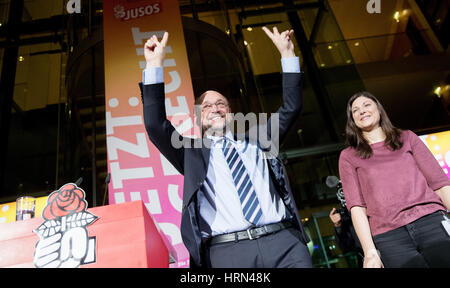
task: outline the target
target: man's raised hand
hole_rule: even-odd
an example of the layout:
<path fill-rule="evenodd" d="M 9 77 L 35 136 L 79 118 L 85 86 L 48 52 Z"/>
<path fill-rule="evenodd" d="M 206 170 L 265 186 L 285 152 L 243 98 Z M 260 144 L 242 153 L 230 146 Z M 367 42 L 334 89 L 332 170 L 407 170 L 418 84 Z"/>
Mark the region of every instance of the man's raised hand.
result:
<path fill-rule="evenodd" d="M 294 45 L 291 38 L 294 32 L 294 30 L 287 30 L 281 33 L 280 34 L 278 30 L 275 26 L 272 31 L 266 27 L 262 27 L 263 30 L 267 35 L 273 42 L 279 51 L 282 57 L 283 58 L 294 57 L 296 56 L 294 50 Z"/>
<path fill-rule="evenodd" d="M 165 32 L 161 41 L 158 41 L 158 39 L 155 34 L 149 39 L 147 41 L 144 46 L 144 54 L 147 64 L 147 68 L 152 67 L 161 67 L 163 66 L 163 62 L 165 58 L 166 50 L 165 50 L 168 40 L 168 36 L 169 36 L 168 32 Z"/>

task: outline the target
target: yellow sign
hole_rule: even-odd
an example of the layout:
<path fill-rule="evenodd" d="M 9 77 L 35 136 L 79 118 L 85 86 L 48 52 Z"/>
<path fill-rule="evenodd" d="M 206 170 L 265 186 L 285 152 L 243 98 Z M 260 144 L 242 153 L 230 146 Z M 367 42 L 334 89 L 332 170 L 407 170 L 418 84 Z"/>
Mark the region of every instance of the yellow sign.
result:
<path fill-rule="evenodd" d="M 16 222 L 16 202 L 10 202 L 12 203 L 0 204 L 0 223 Z M 43 209 L 46 204 L 48 196 L 46 196 L 42 197 L 36 198 L 35 214 L 35 217 L 41 217 Z"/>
<path fill-rule="evenodd" d="M 450 131 L 443 132 L 437 133 L 432 134 L 419 136 L 421 140 L 425 143 L 430 150 L 449 179 L 450 179 Z"/>

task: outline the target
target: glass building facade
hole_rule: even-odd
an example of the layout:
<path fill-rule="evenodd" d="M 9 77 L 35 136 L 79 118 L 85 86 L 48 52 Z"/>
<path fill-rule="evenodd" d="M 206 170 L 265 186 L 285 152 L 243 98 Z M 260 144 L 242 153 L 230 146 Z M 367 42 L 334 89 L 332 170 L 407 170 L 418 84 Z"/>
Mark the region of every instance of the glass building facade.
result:
<path fill-rule="evenodd" d="M 356 92 L 366 90 L 378 96 L 396 127 L 413 130 L 418 134 L 450 130 L 450 69 L 448 0 L 382 1 L 381 13 L 370 14 L 366 9 L 367 0 L 285 0 L 281 1 L 253 0 L 179 0 L 194 92 L 197 97 L 207 89 L 217 90 L 229 98 L 233 111 L 274 113 L 281 103 L 281 66 L 279 53 L 260 28 L 276 26 L 280 30 L 295 29 L 294 40 L 305 76 L 303 92 L 304 102 L 303 111 L 280 147 L 297 204 L 312 240 L 310 246 L 315 267 L 355 267 L 355 254 L 345 255 L 336 247 L 332 224 L 328 217 L 329 210 L 339 205 L 335 188 L 329 188 L 325 182 L 327 176 L 338 175 L 339 153 L 345 146 L 346 101 Z M 106 184 L 107 174 L 102 19 L 102 1 L 82 1 L 82 14 L 67 14 L 65 0 L 2 0 L 0 4 L 0 62 L 1 66 L 0 125 L 2 139 L 0 153 L 0 203 L 13 201 L 20 195 L 45 196 L 66 182 L 73 182 L 82 177 L 90 206 L 107 204 Z"/>

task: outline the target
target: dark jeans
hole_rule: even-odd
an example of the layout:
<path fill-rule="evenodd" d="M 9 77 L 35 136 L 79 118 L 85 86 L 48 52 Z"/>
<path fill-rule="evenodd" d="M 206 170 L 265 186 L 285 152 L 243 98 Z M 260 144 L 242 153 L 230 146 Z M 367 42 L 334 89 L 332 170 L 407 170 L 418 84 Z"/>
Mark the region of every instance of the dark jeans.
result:
<path fill-rule="evenodd" d="M 253 240 L 245 240 L 237 242 L 229 242 L 212 245 L 207 248 L 207 262 L 209 268 L 312 268 L 311 257 L 307 246 L 299 240 L 300 232 L 294 228 L 288 228 L 280 231 L 276 233 Z"/>
<path fill-rule="evenodd" d="M 391 231 L 376 235 L 373 238 L 376 247 L 380 252 L 382 262 L 386 268 L 417 268 L 450 267 L 450 237 L 445 231 L 440 222 L 444 219 L 442 210 L 420 218 L 406 225 Z"/>

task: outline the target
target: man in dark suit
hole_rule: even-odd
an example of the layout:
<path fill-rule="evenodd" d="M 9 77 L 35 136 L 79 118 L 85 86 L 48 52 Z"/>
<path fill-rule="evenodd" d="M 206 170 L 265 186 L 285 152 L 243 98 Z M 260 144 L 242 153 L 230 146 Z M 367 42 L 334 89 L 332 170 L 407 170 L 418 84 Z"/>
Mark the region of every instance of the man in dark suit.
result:
<path fill-rule="evenodd" d="M 283 140 L 288 130 L 299 116 L 302 105 L 301 76 L 299 58 L 295 56 L 292 39 L 293 29 L 281 33 L 275 28 L 271 31 L 265 27 L 263 29 L 276 46 L 282 56 L 283 78 L 283 104 L 275 115 L 270 118 L 264 129 L 258 129 L 258 133 L 234 134 L 231 129 L 233 120 L 228 100 L 217 91 L 207 91 L 196 100 L 199 112 L 196 118 L 202 129 L 202 139 L 194 139 L 181 136 L 166 118 L 163 72 L 163 64 L 168 36 L 167 31 L 160 42 L 155 35 L 146 42 L 144 49 L 147 66 L 143 74 L 143 81 L 140 85 L 142 95 L 144 119 L 149 138 L 161 152 L 184 177 L 183 205 L 182 209 L 181 230 L 182 239 L 191 256 L 191 267 L 254 267 L 312 267 L 311 258 L 305 243 L 310 242 L 303 228 L 282 162 L 277 156 L 276 149 L 278 140 Z"/>

